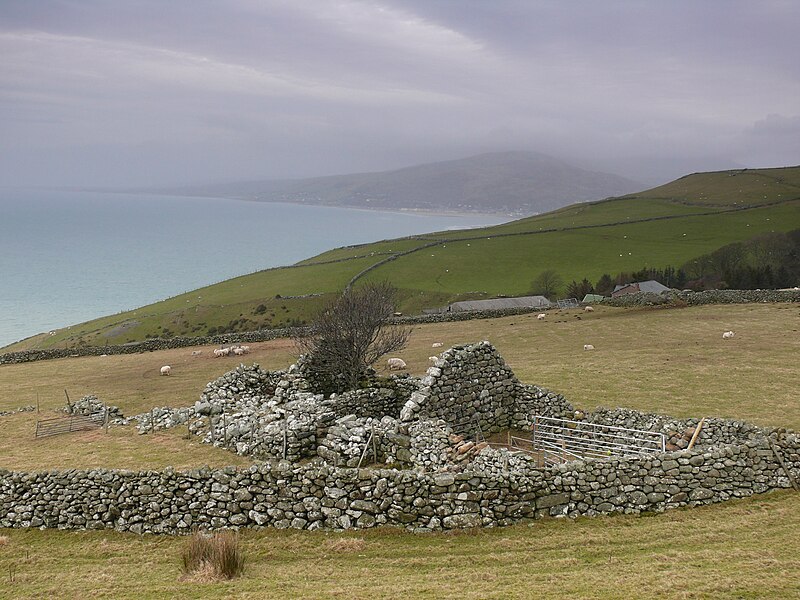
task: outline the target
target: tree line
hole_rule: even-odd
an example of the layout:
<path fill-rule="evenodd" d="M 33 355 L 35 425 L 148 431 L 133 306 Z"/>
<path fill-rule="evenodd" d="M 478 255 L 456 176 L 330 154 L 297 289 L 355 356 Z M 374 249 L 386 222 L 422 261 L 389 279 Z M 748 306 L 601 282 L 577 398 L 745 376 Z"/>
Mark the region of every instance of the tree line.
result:
<path fill-rule="evenodd" d="M 555 270 L 549 269 L 542 272 L 532 282 L 530 292 L 537 295 L 542 295 L 551 300 L 561 297 L 582 299 L 586 294 L 610 295 L 616 285 L 623 285 L 638 281 L 655 280 L 670 288 L 699 290 L 714 289 L 775 289 L 800 285 L 800 229 L 784 232 L 775 232 L 759 235 L 745 241 L 732 243 L 688 261 L 677 267 L 670 265 L 660 268 L 646 266 L 637 271 L 624 271 L 613 275 L 605 273 L 594 283 L 587 278 L 566 283 Z"/>

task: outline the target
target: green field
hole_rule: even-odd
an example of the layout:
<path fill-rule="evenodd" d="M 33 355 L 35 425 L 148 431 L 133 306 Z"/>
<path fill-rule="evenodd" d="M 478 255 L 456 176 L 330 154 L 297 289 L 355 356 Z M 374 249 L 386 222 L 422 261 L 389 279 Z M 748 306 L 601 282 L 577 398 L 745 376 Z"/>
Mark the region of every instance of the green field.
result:
<path fill-rule="evenodd" d="M 228 583 L 195 583 L 180 580 L 181 538 L 96 532 L 0 530 L 0 598 L 401 598 L 800 598 L 800 493 L 783 491 L 701 508 L 669 511 L 661 515 L 548 520 L 508 528 L 421 535 L 390 529 L 349 532 L 246 531 L 242 539 L 247 562 L 245 577 Z M 800 306 L 796 304 L 754 304 L 679 308 L 629 309 L 598 307 L 595 312 L 552 311 L 543 322 L 530 315 L 417 326 L 402 356 L 416 375 L 425 372 L 433 341 L 446 346 L 489 339 L 523 381 L 548 386 L 583 408 L 622 406 L 686 417 L 723 416 L 800 429 L 796 381 L 800 380 Z M 37 442 L 32 437 L 34 422 L 63 404 L 65 387 L 73 398 L 90 392 L 132 414 L 156 405 L 184 406 L 195 401 L 206 382 L 234 367 L 237 360 L 212 359 L 206 347 L 198 358 L 189 348 L 136 355 L 72 358 L 0 367 L 0 411 L 39 401 L 42 412 L 0 417 L 0 468 L 29 470 L 102 466 L 139 469 L 246 463 L 242 457 L 185 439 L 182 431 L 141 436 L 125 428 L 103 432 L 79 433 Z M 254 344 L 251 359 L 270 369 L 283 368 L 292 361 L 293 347 L 286 339 Z M 174 366 L 170 378 L 157 375 L 161 364 Z M 734 340 L 723 341 L 720 334 L 729 328 L 737 331 Z M 584 343 L 595 344 L 595 352 L 582 352 Z"/>
<path fill-rule="evenodd" d="M 800 167 L 692 175 L 637 195 L 572 206 L 498 226 L 462 231 L 449 231 L 332 250 L 291 267 L 267 270 L 225 281 L 138 309 L 58 330 L 54 336 L 34 336 L 5 350 L 51 347 L 116 344 L 156 337 L 194 335 L 285 326 L 309 320 L 322 305 L 352 281 L 388 280 L 399 289 L 399 310 L 409 314 L 457 300 L 530 293 L 532 281 L 544 270 L 555 269 L 565 282 L 587 278 L 594 282 L 604 273 L 614 274 L 649 267 L 678 266 L 732 242 L 747 240 L 759 234 L 800 228 Z M 361 273 L 374 264 L 378 266 L 362 277 Z"/>

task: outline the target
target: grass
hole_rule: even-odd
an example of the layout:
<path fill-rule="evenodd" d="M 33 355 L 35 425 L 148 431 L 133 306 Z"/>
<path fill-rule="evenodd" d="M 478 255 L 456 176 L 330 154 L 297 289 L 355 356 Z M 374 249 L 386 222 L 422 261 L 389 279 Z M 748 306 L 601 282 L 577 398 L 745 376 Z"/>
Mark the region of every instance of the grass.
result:
<path fill-rule="evenodd" d="M 446 534 L 416 535 L 390 529 L 343 532 L 242 531 L 240 547 L 248 559 L 245 576 L 225 582 L 186 581 L 181 575 L 181 551 L 186 538 L 91 532 L 7 530 L 8 543 L 0 548 L 0 598 L 162 598 L 166 597 L 239 598 L 459 598 L 468 599 L 545 598 L 788 598 L 800 596 L 800 496 L 788 490 L 703 508 L 670 511 L 653 518 L 631 516 L 537 521 L 533 525 Z"/>
<path fill-rule="evenodd" d="M 58 330 L 54 336 L 39 335 L 10 346 L 5 350 L 114 344 L 175 335 L 204 335 L 219 328 L 240 331 L 283 326 L 309 319 L 328 299 L 369 266 L 382 263 L 364 279 L 387 279 L 400 289 L 400 310 L 408 313 L 467 297 L 526 294 L 534 278 L 543 270 L 555 269 L 565 282 L 587 278 L 594 282 L 604 273 L 613 274 L 650 267 L 678 266 L 724 245 L 771 231 L 786 231 L 800 227 L 800 167 L 696 174 L 636 195 L 573 206 L 496 226 L 465 231 L 448 231 L 331 250 L 290 267 L 268 270 L 242 276 L 133 310 Z M 441 245 L 400 256 L 404 253 L 432 242 L 441 241 Z M 319 261 L 341 260 L 323 265 Z"/>
<path fill-rule="evenodd" d="M 243 574 L 245 565 L 245 558 L 241 550 L 239 535 L 232 531 L 222 531 L 209 534 L 198 532 L 194 534 L 185 542 L 181 553 L 182 563 L 182 570 L 186 580 L 204 582 L 208 582 L 233 579 Z"/>

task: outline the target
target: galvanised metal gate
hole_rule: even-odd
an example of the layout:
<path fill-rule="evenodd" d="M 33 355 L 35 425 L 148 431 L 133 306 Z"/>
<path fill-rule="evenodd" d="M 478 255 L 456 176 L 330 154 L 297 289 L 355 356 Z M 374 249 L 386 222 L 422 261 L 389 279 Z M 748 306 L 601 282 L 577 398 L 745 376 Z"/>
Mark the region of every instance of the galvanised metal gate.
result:
<path fill-rule="evenodd" d="M 539 453 L 541 462 L 548 465 L 589 458 L 632 457 L 665 452 L 666 437 L 663 433 L 549 417 L 534 416 L 532 428 L 532 440 L 534 451 Z"/>

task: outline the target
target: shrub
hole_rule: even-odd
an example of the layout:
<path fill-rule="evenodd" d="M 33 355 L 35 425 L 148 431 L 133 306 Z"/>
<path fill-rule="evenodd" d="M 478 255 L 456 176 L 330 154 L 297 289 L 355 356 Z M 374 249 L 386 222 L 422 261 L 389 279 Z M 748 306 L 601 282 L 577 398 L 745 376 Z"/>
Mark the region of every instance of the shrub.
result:
<path fill-rule="evenodd" d="M 184 574 L 190 577 L 213 580 L 231 579 L 242 574 L 244 570 L 245 561 L 239 545 L 239 537 L 237 533 L 229 531 L 222 531 L 210 535 L 198 532 L 192 535 L 184 545 L 182 553 L 182 569 Z"/>

